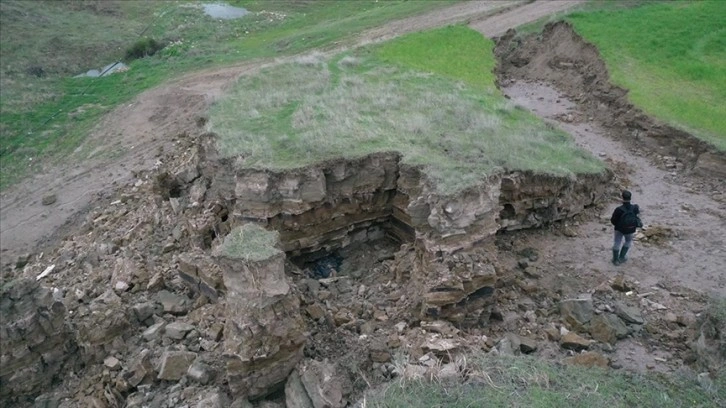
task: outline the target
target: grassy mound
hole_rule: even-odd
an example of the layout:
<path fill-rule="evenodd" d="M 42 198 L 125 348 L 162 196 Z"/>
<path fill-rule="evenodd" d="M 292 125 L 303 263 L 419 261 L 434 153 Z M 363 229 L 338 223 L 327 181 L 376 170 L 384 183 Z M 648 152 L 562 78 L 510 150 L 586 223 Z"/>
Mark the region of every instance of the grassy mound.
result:
<path fill-rule="evenodd" d="M 627 8 L 607 8 L 603 10 L 576 12 L 566 18 L 572 22 L 578 33 L 598 47 L 607 64 L 614 82 L 630 91 L 629 99 L 650 114 L 673 125 L 684 129 L 726 152 L 726 24 L 726 5 L 719 1 L 703 1 L 693 2 L 679 1 L 675 2 L 648 2 L 637 7 Z"/>
<path fill-rule="evenodd" d="M 671 380 L 654 375 L 635 375 L 619 371 L 558 365 L 528 357 L 508 357 L 474 356 L 467 360 L 466 379 L 460 377 L 444 379 L 435 376 L 431 379 L 400 379 L 380 390 L 369 392 L 366 398 L 366 407 L 372 408 L 417 407 L 440 407 L 457 408 L 480 407 L 521 407 L 544 408 L 556 407 L 609 408 L 651 407 L 656 408 L 679 407 L 709 407 L 722 406 L 726 401 L 726 384 L 723 380 L 715 387 L 705 388 L 694 379 L 681 377 Z"/>
<path fill-rule="evenodd" d="M 469 28 L 454 26 L 428 32 L 412 34 L 382 45 L 327 59 L 320 55 L 305 56 L 296 62 L 267 69 L 255 77 L 243 77 L 230 93 L 212 109 L 210 116 L 211 130 L 219 134 L 219 151 L 228 156 L 242 155 L 245 166 L 280 169 L 297 167 L 335 157 L 357 157 L 379 151 L 400 151 L 406 163 L 425 167 L 442 194 L 454 193 L 497 171 L 504 169 L 528 170 L 564 175 L 602 171 L 601 163 L 576 147 L 568 135 L 552 128 L 507 101 L 494 86 L 492 42 Z"/>
<path fill-rule="evenodd" d="M 331 44 L 387 22 L 450 5 L 453 0 L 417 2 L 399 0 L 382 2 L 366 1 L 249 1 L 233 0 L 226 3 L 247 8 L 251 13 L 239 20 L 215 20 L 205 15 L 198 3 L 159 1 L 38 1 L 4 0 L 0 4 L 0 61 L 0 167 L 4 170 L 0 176 L 0 188 L 6 187 L 51 160 L 66 160 L 103 114 L 147 89 L 186 72 L 249 59 L 290 54 Z M 132 61 L 128 71 L 101 78 L 71 78 L 77 74 L 120 60 L 142 35 L 169 44 L 153 56 Z"/>

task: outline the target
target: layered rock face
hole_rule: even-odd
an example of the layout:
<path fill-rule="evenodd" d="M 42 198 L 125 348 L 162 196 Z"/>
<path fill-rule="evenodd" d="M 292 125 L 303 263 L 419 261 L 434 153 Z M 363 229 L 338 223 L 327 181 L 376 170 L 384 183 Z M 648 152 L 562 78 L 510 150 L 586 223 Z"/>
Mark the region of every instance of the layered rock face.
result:
<path fill-rule="evenodd" d="M 54 300 L 50 290 L 42 287 L 34 280 L 17 280 L 3 287 L 0 293 L 0 350 L 2 354 L 0 368 L 0 400 L 10 401 L 11 399 L 34 395 L 48 388 L 61 371 L 76 347 L 73 338 L 65 323 L 65 309 L 62 303 Z"/>
<path fill-rule="evenodd" d="M 514 172 L 502 176 L 501 181 L 499 200 L 501 207 L 499 218 L 500 229 L 512 230 L 537 227 L 550 222 L 574 216 L 589 206 L 595 204 L 603 193 L 603 189 L 612 176 L 609 172 L 598 174 L 579 175 L 575 178 L 562 177 L 528 172 Z"/>
<path fill-rule="evenodd" d="M 380 153 L 353 160 L 340 160 L 320 166 L 277 172 L 267 170 L 235 169 L 233 163 L 221 162 L 220 167 L 213 169 L 211 191 L 233 204 L 233 215 L 242 220 L 253 220 L 267 224 L 269 228 L 279 232 L 282 249 L 291 257 L 314 258 L 328 252 L 348 245 L 353 241 L 382 237 L 392 214 L 392 203 L 396 193 L 399 156 L 393 153 Z M 403 232 L 390 230 L 401 236 Z"/>
<path fill-rule="evenodd" d="M 306 340 L 304 323 L 301 316 L 299 299 L 292 290 L 284 274 L 285 255 L 281 251 L 269 257 L 259 260 L 248 260 L 222 255 L 215 258 L 222 271 L 226 290 L 226 323 L 224 331 L 224 355 L 227 361 L 227 376 L 230 389 L 236 395 L 252 399 L 264 396 L 275 390 L 276 385 L 282 386 L 285 380 L 303 356 L 303 348 Z"/>
<path fill-rule="evenodd" d="M 443 251 L 451 253 L 481 241 L 502 229 L 517 229 L 534 227 L 575 215 L 596 202 L 603 192 L 603 186 L 612 176 L 609 172 L 571 177 L 534 174 L 530 172 L 514 172 L 491 176 L 470 187 L 451 195 L 442 195 L 420 169 L 402 163 L 397 153 L 376 153 L 358 159 L 330 161 L 320 165 L 284 171 L 258 170 L 237 167 L 232 160 L 224 159 L 205 169 L 212 181 L 210 191 L 232 205 L 232 212 L 238 221 L 255 220 L 279 232 L 283 250 L 292 257 L 337 249 L 357 240 L 376 238 L 385 232 L 403 242 L 417 240 L 429 251 Z"/>
<path fill-rule="evenodd" d="M 422 301 L 420 312 L 422 318 L 443 318 L 454 322 L 475 324 L 487 321 L 496 281 L 494 250 L 488 247 L 496 231 L 534 227 L 575 215 L 596 202 L 612 175 L 608 173 L 570 177 L 563 177 L 517 172 L 491 176 L 455 194 L 443 195 L 421 169 L 402 163 L 400 155 L 393 153 L 379 153 L 352 160 L 337 160 L 314 166 L 286 171 L 256 170 L 238 167 L 232 159 L 221 159 L 206 170 L 211 181 L 210 190 L 230 204 L 235 222 L 255 221 L 279 232 L 281 247 L 292 258 L 306 262 L 358 241 L 367 241 L 389 236 L 403 243 L 413 242 L 413 254 L 403 252 L 398 263 L 400 281 L 410 284 Z"/>

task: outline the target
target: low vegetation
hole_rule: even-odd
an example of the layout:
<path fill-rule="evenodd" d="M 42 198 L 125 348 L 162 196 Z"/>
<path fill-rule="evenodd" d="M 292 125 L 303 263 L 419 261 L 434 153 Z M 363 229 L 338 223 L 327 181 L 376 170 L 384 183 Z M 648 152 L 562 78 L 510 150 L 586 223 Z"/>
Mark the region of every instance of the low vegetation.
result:
<path fill-rule="evenodd" d="M 213 108 L 210 117 L 211 130 L 218 134 L 220 151 L 227 156 L 241 155 L 246 166 L 280 169 L 296 167 L 335 157 L 357 157 L 374 152 L 395 150 L 401 152 L 406 163 L 425 167 L 442 194 L 453 193 L 503 169 L 529 170 L 563 175 L 602 171 L 601 163 L 575 146 L 569 135 L 550 127 L 505 99 L 494 86 L 492 42 L 466 27 L 455 26 L 428 32 L 412 34 L 384 44 L 329 58 L 318 55 L 304 57 L 295 62 L 267 69 L 255 76 L 241 78 L 235 88 Z"/>
<path fill-rule="evenodd" d="M 275 246 L 280 242 L 277 231 L 269 231 L 255 224 L 248 223 L 234 229 L 225 237 L 221 245 L 215 249 L 217 254 L 223 256 L 250 261 L 261 261 L 283 252 Z"/>
<path fill-rule="evenodd" d="M 24 177 L 41 163 L 67 159 L 103 114 L 147 89 L 184 72 L 256 58 L 292 54 L 351 38 L 363 30 L 397 19 L 450 5 L 453 0 L 419 2 L 403 1 L 341 1 L 333 3 L 325 1 L 227 1 L 232 5 L 245 7 L 251 13 L 239 20 L 216 20 L 205 15 L 199 3 L 156 1 L 37 1 L 3 0 L 0 4 L 1 65 L 0 70 L 0 166 L 3 170 L 0 180 L 0 190 Z M 145 36 L 168 45 L 152 57 L 133 60 L 128 71 L 101 78 L 72 78 L 91 69 L 97 69 L 124 58 L 127 50 Z"/>
<path fill-rule="evenodd" d="M 164 48 L 164 44 L 152 38 L 147 37 L 143 37 L 137 41 L 130 47 L 126 51 L 124 59 L 128 62 L 133 60 L 150 56 L 154 55 L 155 53 Z"/>
<path fill-rule="evenodd" d="M 717 386 L 705 387 L 693 377 L 677 376 L 670 379 L 656 375 L 638 375 L 619 371 L 554 364 L 546 361 L 527 357 L 497 357 L 482 355 L 469 358 L 466 362 L 464 374 L 453 377 L 441 378 L 440 372 L 426 378 L 403 378 L 367 394 L 364 405 L 368 408 L 428 407 L 462 408 L 477 407 L 518 407 L 549 408 L 553 407 L 612 408 L 648 407 L 657 408 L 680 407 L 686 408 L 723 406 L 726 401 L 726 382 L 722 378 Z"/>
<path fill-rule="evenodd" d="M 607 64 L 614 82 L 629 90 L 629 99 L 648 113 L 715 145 L 718 149 L 726 151 L 726 25 L 726 8 L 721 1 L 674 1 L 670 2 L 646 2 L 635 7 L 608 7 L 604 9 L 575 12 L 567 17 L 573 24 L 578 33 L 598 47 Z"/>

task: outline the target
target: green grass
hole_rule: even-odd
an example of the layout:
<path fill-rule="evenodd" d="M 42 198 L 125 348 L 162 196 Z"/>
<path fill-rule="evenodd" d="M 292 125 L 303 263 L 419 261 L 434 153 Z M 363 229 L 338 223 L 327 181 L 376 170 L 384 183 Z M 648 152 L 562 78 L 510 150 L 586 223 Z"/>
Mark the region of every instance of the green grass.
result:
<path fill-rule="evenodd" d="M 476 32 L 459 26 L 452 26 L 443 29 L 419 33 L 415 35 L 410 35 L 387 43 L 376 50 L 376 54 L 383 62 L 399 64 L 412 69 L 431 73 L 457 81 L 462 81 L 471 87 L 491 93 L 496 93 L 494 69 L 497 61 L 491 56 L 492 43 Z"/>
<path fill-rule="evenodd" d="M 692 378 L 675 376 L 671 379 L 654 375 L 635 375 L 619 371 L 556 365 L 552 363 L 527 357 L 505 357 L 475 356 L 468 360 L 468 382 L 414 379 L 404 379 L 396 381 L 381 390 L 369 392 L 366 398 L 366 406 L 370 408 L 437 407 L 458 408 L 481 407 L 521 407 L 544 408 L 568 407 L 575 408 L 614 408 L 647 407 L 658 408 L 681 407 L 708 407 L 723 406 L 726 401 L 726 382 L 722 376 L 716 388 L 704 388 Z"/>
<path fill-rule="evenodd" d="M 637 7 L 575 12 L 566 18 L 573 23 L 577 32 L 598 47 L 610 71 L 613 82 L 629 90 L 629 99 L 646 112 L 670 124 L 688 131 L 694 135 L 716 146 L 719 150 L 726 151 L 726 24 L 726 3 L 719 1 L 675 1 L 671 2 L 649 2 Z"/>
<path fill-rule="evenodd" d="M 441 29 L 408 35 L 381 45 L 366 48 L 327 59 L 319 55 L 267 69 L 256 76 L 244 77 L 210 112 L 210 129 L 219 135 L 218 146 L 225 156 L 242 156 L 245 167 L 287 169 L 337 157 L 358 157 L 379 151 L 400 151 L 405 163 L 424 167 L 442 194 L 455 193 L 495 172 L 505 169 L 530 170 L 562 175 L 603 170 L 601 163 L 575 146 L 569 136 L 548 126 L 503 98 L 494 85 L 491 71 L 494 65 L 493 43 L 467 27 L 454 26 Z"/>
<path fill-rule="evenodd" d="M 269 231 L 255 224 L 245 224 L 240 227 L 235 228 L 225 237 L 222 243 L 216 250 L 217 255 L 238 259 L 243 259 L 249 261 L 261 261 L 282 253 L 282 251 L 276 247 L 279 241 L 279 234 L 275 231 Z"/>
<path fill-rule="evenodd" d="M 553 23 L 564 19 L 570 14 L 577 12 L 604 11 L 622 10 L 640 6 L 653 0 L 590 0 L 573 7 L 569 9 L 551 14 L 529 23 L 520 26 L 516 28 L 517 36 L 521 38 L 528 35 L 541 33 L 547 23 Z"/>
<path fill-rule="evenodd" d="M 41 164 L 68 159 L 102 115 L 147 89 L 185 72 L 252 59 L 292 54 L 352 38 L 358 33 L 389 21 L 420 13 L 451 4 L 452 0 L 423 2 L 399 1 L 228 1 L 234 5 L 242 5 L 253 13 L 239 20 L 215 20 L 208 17 L 193 3 L 182 1 L 32 1 L 3 0 L 0 4 L 0 60 L 0 149 L 0 190 L 37 170 Z M 150 23 L 144 35 L 171 44 L 154 56 L 133 61 L 129 71 L 102 78 L 70 78 L 75 75 L 120 59 Z M 37 77 L 32 74 L 34 67 L 42 67 L 45 76 Z"/>

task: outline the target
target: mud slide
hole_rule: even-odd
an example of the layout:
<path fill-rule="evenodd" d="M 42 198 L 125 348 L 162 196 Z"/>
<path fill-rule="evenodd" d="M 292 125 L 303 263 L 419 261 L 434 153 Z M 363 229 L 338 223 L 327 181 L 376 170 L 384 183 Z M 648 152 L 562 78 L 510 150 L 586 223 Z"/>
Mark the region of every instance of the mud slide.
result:
<path fill-rule="evenodd" d="M 154 167 L 163 155 L 175 151 L 175 146 L 189 134 L 194 134 L 204 123 L 203 116 L 210 105 L 238 77 L 256 70 L 265 65 L 277 63 L 285 59 L 252 62 L 188 75 L 163 86 L 147 91 L 128 104 L 118 107 L 106 116 L 72 158 L 62 165 L 47 168 L 30 179 L 11 187 L 2 193 L 0 212 L 0 246 L 3 268 L 14 262 L 20 254 L 35 251 L 37 246 L 55 242 L 68 231 L 62 226 L 82 217 L 91 202 L 102 198 L 115 187 L 136 182 L 138 172 Z M 491 35 L 575 5 L 581 1 L 539 1 L 532 3 L 520 1 L 492 1 L 468 2 L 419 16 L 404 19 L 364 33 L 349 44 L 340 44 L 338 49 L 384 40 L 406 33 L 464 21 L 473 22 Z M 57 199 L 52 205 L 42 205 L 42 198 L 54 194 Z"/>

